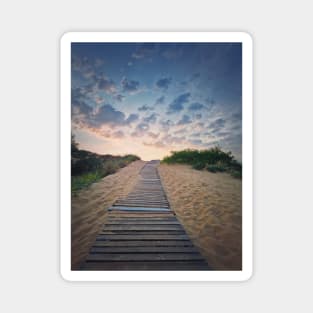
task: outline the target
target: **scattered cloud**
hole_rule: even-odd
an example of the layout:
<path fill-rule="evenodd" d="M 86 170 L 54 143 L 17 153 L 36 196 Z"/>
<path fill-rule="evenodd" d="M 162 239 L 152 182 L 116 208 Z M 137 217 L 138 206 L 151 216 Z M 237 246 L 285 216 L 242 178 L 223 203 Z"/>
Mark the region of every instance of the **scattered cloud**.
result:
<path fill-rule="evenodd" d="M 156 50 L 156 45 L 153 43 L 144 43 L 135 50 L 136 51 L 132 53 L 132 58 L 137 59 L 137 60 L 142 59 L 151 58 L 151 57 Z"/>
<path fill-rule="evenodd" d="M 176 131 L 172 132 L 175 134 L 183 134 L 187 132 L 188 131 L 187 128 L 183 128 L 181 129 L 180 129 Z"/>
<path fill-rule="evenodd" d="M 164 131 L 168 131 L 170 128 L 171 127 L 174 125 L 174 122 L 168 119 L 169 120 L 161 120 L 160 123 L 161 129 Z"/>
<path fill-rule="evenodd" d="M 134 132 L 132 133 L 131 134 L 132 137 L 140 137 L 144 136 L 147 131 L 148 131 L 150 127 L 149 128 L 149 124 L 145 123 L 139 123 L 136 127 Z"/>
<path fill-rule="evenodd" d="M 96 83 L 99 90 L 103 90 L 104 91 L 108 94 L 112 94 L 116 92 L 117 90 L 116 84 L 115 84 L 113 80 L 103 76 L 103 77 L 94 78 L 96 79 Z"/>
<path fill-rule="evenodd" d="M 160 104 L 164 104 L 165 100 L 165 96 L 160 96 L 162 97 L 157 98 L 155 103 L 156 105 Z"/>
<path fill-rule="evenodd" d="M 224 127 L 226 122 L 225 119 L 221 118 L 219 118 L 215 120 L 209 124 L 209 128 L 213 129 L 214 130 L 220 129 Z"/>
<path fill-rule="evenodd" d="M 139 115 L 137 114 L 130 114 L 126 120 L 126 124 L 130 124 L 138 120 L 139 119 Z"/>
<path fill-rule="evenodd" d="M 192 123 L 192 121 L 190 117 L 191 116 L 186 115 L 182 115 L 184 116 L 178 121 L 177 125 L 184 125 Z"/>
<path fill-rule="evenodd" d="M 157 115 L 159 114 L 153 113 L 149 116 L 144 118 L 143 117 L 143 121 L 147 123 L 154 124 L 156 122 L 157 118 Z"/>
<path fill-rule="evenodd" d="M 201 145 L 203 143 L 201 139 L 194 139 L 189 141 L 191 142 L 191 143 L 195 145 Z"/>
<path fill-rule="evenodd" d="M 125 135 L 123 131 L 119 130 L 119 131 L 114 132 L 110 135 L 114 138 L 116 138 L 120 139 L 125 137 Z"/>
<path fill-rule="evenodd" d="M 124 77 L 121 82 L 122 87 L 122 91 L 130 93 L 130 94 L 135 93 L 139 91 L 139 85 L 140 85 L 139 81 L 131 80 L 129 80 L 125 77 Z"/>
<path fill-rule="evenodd" d="M 89 121 L 92 126 L 98 127 L 104 124 L 105 124 L 115 127 L 113 126 L 120 125 L 125 125 L 126 121 L 125 118 L 125 114 L 122 112 L 117 110 L 110 105 L 108 104 L 104 104 L 106 105 L 101 106 L 98 111 L 97 114 L 93 115 L 89 118 Z"/>
<path fill-rule="evenodd" d="M 169 114 L 182 111 L 184 108 L 184 104 L 189 102 L 189 99 L 191 95 L 189 92 L 180 95 L 173 100 L 169 105 L 168 110 L 168 114 Z"/>
<path fill-rule="evenodd" d="M 193 111 L 200 110 L 204 108 L 204 105 L 198 102 L 195 102 L 190 104 L 188 109 L 191 111 Z"/>
<path fill-rule="evenodd" d="M 120 94 L 116 94 L 115 96 L 114 94 L 114 100 L 115 98 L 118 102 L 122 102 L 124 100 L 125 96 Z"/>
<path fill-rule="evenodd" d="M 166 77 L 159 79 L 156 83 L 156 85 L 158 88 L 163 90 L 166 91 L 169 87 L 171 83 L 172 79 L 171 77 Z"/>
<path fill-rule="evenodd" d="M 149 107 L 149 106 L 145 104 L 146 105 L 142 105 L 142 106 L 138 108 L 138 111 L 144 111 L 153 110 L 153 107 Z"/>
<path fill-rule="evenodd" d="M 155 139 L 157 139 L 159 137 L 160 133 L 158 133 L 148 132 L 147 135 L 152 138 Z"/>

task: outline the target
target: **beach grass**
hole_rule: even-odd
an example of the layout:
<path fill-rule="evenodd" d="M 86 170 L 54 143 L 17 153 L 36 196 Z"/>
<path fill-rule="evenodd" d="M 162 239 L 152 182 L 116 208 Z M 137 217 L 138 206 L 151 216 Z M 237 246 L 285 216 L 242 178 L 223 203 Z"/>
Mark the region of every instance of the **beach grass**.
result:
<path fill-rule="evenodd" d="M 220 147 L 214 147 L 214 148 L 203 150 L 199 150 L 187 149 L 179 151 L 172 151 L 170 156 L 165 157 L 162 161 L 162 163 L 171 164 L 186 164 L 191 165 L 193 169 L 200 170 L 206 170 L 213 173 L 222 172 L 226 172 L 235 178 L 242 178 L 242 165 L 236 160 L 231 152 L 224 152 Z"/>

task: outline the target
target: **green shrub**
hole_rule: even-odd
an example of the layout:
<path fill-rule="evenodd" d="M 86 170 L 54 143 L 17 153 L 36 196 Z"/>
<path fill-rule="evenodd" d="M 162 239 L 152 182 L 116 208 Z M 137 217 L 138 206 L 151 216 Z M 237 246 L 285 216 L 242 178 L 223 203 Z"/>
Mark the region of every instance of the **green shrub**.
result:
<path fill-rule="evenodd" d="M 92 172 L 90 173 L 86 173 L 82 175 L 78 176 L 72 176 L 71 183 L 71 189 L 73 193 L 75 193 L 81 189 L 88 187 L 88 186 L 102 178 L 101 174 L 98 172 Z"/>
<path fill-rule="evenodd" d="M 201 170 L 205 168 L 205 164 L 200 162 L 194 164 L 193 163 L 192 168 L 197 170 Z"/>
<path fill-rule="evenodd" d="M 206 167 L 207 170 L 214 173 L 219 172 L 223 172 L 227 171 L 227 167 L 225 165 L 221 164 L 208 164 Z"/>
<path fill-rule="evenodd" d="M 231 171 L 229 172 L 232 177 L 240 179 L 242 178 L 242 171 L 231 169 L 233 170 L 229 170 Z"/>
<path fill-rule="evenodd" d="M 108 175 L 115 173 L 118 169 L 126 166 L 132 162 L 140 159 L 138 156 L 134 155 L 117 156 L 107 155 L 101 155 L 88 151 L 78 149 L 77 145 L 75 146 L 72 141 L 71 176 L 72 174 L 72 192 L 74 193 L 83 188 L 88 187 L 92 183 Z M 73 142 L 73 136 L 72 139 Z"/>
<path fill-rule="evenodd" d="M 241 176 L 242 166 L 239 162 L 235 160 L 231 152 L 226 152 L 222 151 L 218 146 L 213 148 L 204 150 L 196 150 L 188 149 L 180 151 L 172 151 L 170 156 L 166 157 L 160 162 L 170 164 L 187 164 L 192 166 L 192 168 L 199 170 L 206 168 L 208 171 L 216 173 L 217 172 L 226 172 L 230 173 L 233 177 L 240 178 Z"/>

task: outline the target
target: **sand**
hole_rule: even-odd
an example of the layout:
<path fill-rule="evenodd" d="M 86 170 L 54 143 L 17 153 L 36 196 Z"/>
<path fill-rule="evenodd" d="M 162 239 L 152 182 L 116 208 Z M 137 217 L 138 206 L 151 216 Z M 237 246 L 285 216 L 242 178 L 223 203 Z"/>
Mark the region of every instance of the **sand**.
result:
<path fill-rule="evenodd" d="M 209 264 L 216 270 L 241 270 L 242 262 L 242 229 L 241 225 L 242 217 L 242 185 L 241 180 L 233 178 L 228 174 L 224 173 L 212 173 L 205 171 L 197 171 L 186 165 L 162 165 L 158 169 L 171 206 L 193 242 L 198 248 Z"/>
<path fill-rule="evenodd" d="M 80 265 L 88 254 L 89 250 L 106 219 L 107 213 L 107 209 L 119 198 L 126 196 L 131 190 L 137 181 L 139 172 L 144 165 L 144 161 L 135 161 L 126 167 L 121 169 L 117 173 L 105 177 L 98 182 L 93 184 L 88 188 L 81 191 L 75 196 L 72 197 L 72 206 L 71 215 L 72 219 L 71 223 L 72 245 L 72 270 L 78 269 Z"/>

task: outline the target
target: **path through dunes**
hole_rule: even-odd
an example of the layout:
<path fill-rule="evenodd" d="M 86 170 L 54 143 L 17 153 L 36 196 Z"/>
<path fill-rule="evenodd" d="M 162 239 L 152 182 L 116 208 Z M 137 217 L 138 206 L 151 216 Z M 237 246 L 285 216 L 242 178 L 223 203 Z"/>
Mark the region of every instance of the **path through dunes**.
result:
<path fill-rule="evenodd" d="M 146 163 L 140 172 L 138 181 L 131 192 L 124 199 L 118 199 L 109 210 L 108 218 L 92 247 L 87 258 L 80 268 L 84 270 L 210 270 L 204 258 L 200 254 L 191 241 L 170 207 L 158 173 L 158 169 L 159 161 L 151 161 Z"/>

